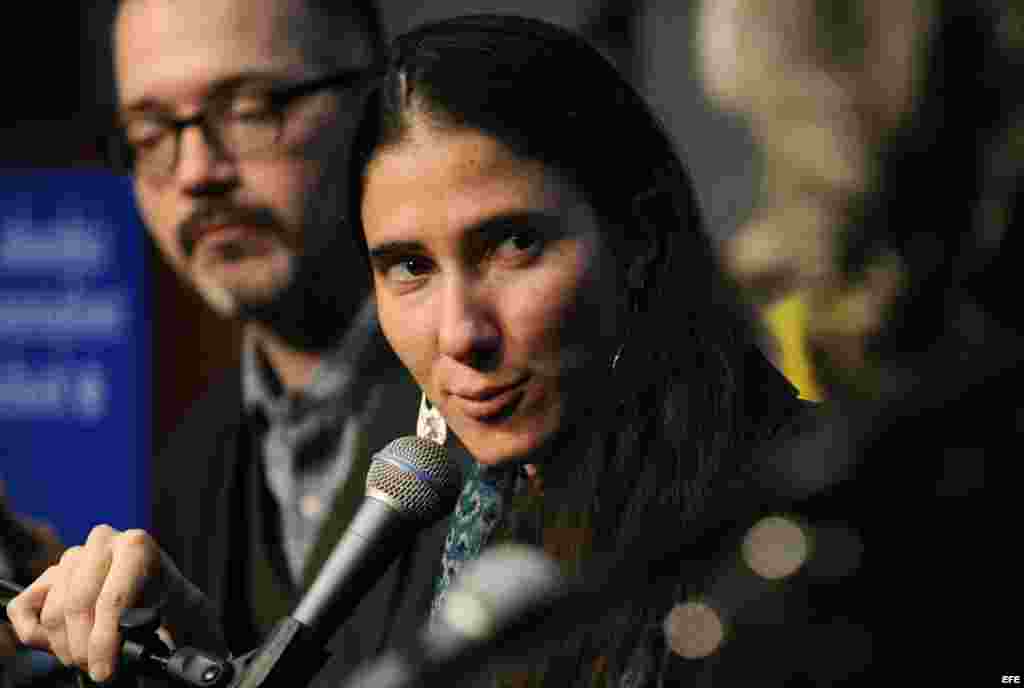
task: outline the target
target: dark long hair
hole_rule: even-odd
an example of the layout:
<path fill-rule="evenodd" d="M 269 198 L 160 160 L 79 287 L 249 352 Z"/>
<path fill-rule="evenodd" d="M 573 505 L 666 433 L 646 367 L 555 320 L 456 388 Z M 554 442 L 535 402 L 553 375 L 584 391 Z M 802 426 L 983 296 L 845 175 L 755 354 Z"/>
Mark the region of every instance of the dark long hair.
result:
<path fill-rule="evenodd" d="M 579 35 L 537 20 L 505 15 L 471 15 L 426 25 L 398 37 L 355 145 L 351 218 L 365 249 L 360 218 L 363 173 L 377 150 L 400 142 L 415 115 L 428 117 L 434 127 L 477 130 L 493 137 L 523 159 L 539 161 L 566 176 L 583 193 L 601 220 L 601 229 L 624 273 L 640 254 L 649 256 L 645 273 L 625 300 L 632 305 L 622 337 L 622 356 L 599 393 L 587 427 L 573 429 L 572 461 L 560 461 L 558 468 L 572 473 L 554 481 L 561 505 L 588 513 L 596 549 L 607 550 L 626 545 L 657 511 L 670 519 L 661 525 L 674 530 L 695 527 L 720 467 L 750 433 L 751 415 L 745 399 L 745 375 L 752 355 L 769 375 L 760 375 L 755 386 L 788 398 L 793 390 L 754 350 L 751 329 L 728 280 L 721 273 L 703 223 L 691 180 L 658 119 L 611 63 Z M 629 641 L 641 616 L 635 608 L 623 614 L 621 624 L 605 624 L 590 637 L 590 647 L 613 657 Z"/>

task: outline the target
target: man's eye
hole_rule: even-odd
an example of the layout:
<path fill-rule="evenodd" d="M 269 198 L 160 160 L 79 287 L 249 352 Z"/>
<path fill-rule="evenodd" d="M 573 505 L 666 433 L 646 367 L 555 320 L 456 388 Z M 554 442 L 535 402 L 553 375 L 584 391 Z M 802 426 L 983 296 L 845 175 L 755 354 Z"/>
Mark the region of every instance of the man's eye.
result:
<path fill-rule="evenodd" d="M 129 145 L 137 149 L 142 149 L 151 148 L 157 145 L 167 134 L 170 128 L 166 124 L 150 120 L 140 120 L 128 124 L 125 128 L 125 137 Z"/>
<path fill-rule="evenodd" d="M 414 281 L 421 278 L 430 272 L 432 268 L 432 264 L 430 260 L 421 256 L 411 256 L 396 261 L 387 266 L 385 270 L 385 276 L 387 280 L 400 283 Z"/>

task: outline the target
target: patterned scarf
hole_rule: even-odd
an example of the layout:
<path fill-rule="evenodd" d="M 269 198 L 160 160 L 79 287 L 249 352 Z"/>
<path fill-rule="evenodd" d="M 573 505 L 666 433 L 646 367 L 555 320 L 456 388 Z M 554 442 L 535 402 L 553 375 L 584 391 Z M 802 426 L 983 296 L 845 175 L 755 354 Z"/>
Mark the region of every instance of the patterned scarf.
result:
<path fill-rule="evenodd" d="M 452 517 L 451 525 L 446 537 L 442 558 L 442 569 L 435 586 L 435 595 L 430 615 L 434 618 L 442 607 L 451 584 L 465 565 L 478 557 L 486 545 L 499 539 L 493 537 L 497 528 L 505 519 L 508 505 L 513 498 L 517 477 L 515 469 L 497 468 L 482 466 L 474 462 L 468 471 Z"/>
<path fill-rule="evenodd" d="M 431 614 L 435 619 L 445 601 L 448 590 L 466 564 L 477 558 L 488 546 L 505 542 L 514 542 L 541 547 L 561 564 L 564 574 L 574 576 L 582 560 L 589 553 L 590 531 L 581 515 L 545 509 L 540 481 L 528 479 L 524 471 L 516 466 L 481 466 L 474 463 L 467 472 L 463 489 L 457 502 L 445 543 L 440 574 L 437 580 Z M 490 684 L 495 688 L 542 688 L 545 664 L 526 669 L 492 672 Z M 593 678 L 590 684 L 593 688 L 603 688 L 607 685 L 606 660 L 595 657 Z"/>

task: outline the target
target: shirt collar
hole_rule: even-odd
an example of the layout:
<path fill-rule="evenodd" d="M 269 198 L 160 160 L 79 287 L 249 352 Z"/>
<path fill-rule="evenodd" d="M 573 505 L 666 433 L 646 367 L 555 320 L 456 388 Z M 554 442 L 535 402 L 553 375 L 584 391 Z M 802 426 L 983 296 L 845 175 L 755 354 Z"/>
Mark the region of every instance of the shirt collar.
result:
<path fill-rule="evenodd" d="M 326 353 L 314 370 L 310 385 L 298 393 L 286 394 L 280 380 L 258 345 L 255 336 L 250 333 L 244 336 L 241 355 L 243 399 L 247 411 L 262 411 L 272 418 L 299 413 L 305 408 L 319 405 L 344 393 L 356 377 L 371 383 L 381 358 L 380 351 L 383 345 L 374 302 L 368 298 L 337 346 Z"/>

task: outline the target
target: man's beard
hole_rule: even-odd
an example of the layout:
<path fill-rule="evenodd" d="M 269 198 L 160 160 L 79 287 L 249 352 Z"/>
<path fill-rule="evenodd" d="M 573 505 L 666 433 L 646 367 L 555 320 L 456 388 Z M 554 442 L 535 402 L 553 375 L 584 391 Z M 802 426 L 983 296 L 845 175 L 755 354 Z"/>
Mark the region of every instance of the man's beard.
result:
<path fill-rule="evenodd" d="M 333 230 L 320 232 L 323 236 L 308 236 L 304 250 L 292 258 L 293 268 L 288 282 L 268 299 L 237 299 L 237 315 L 241 320 L 261 323 L 292 347 L 305 351 L 323 351 L 337 344 L 362 306 L 369 292 L 369 279 L 353 244 L 347 222 L 341 219 Z"/>
<path fill-rule="evenodd" d="M 338 213 L 334 198 L 324 200 L 303 233 L 302 248 L 294 253 L 286 280 L 269 296 L 257 295 L 246 290 L 224 287 L 211 280 L 199 287 L 215 309 L 246 322 L 260 322 L 292 347 L 305 351 L 323 351 L 336 344 L 347 329 L 369 292 L 369 277 L 347 221 Z M 178 230 L 182 251 L 190 258 L 194 257 L 197 239 L 205 223 L 220 221 L 264 228 L 286 241 L 281 224 L 270 209 L 211 204 L 197 208 Z"/>
<path fill-rule="evenodd" d="M 323 351 L 337 344 L 370 294 L 370 275 L 350 226 L 343 213 L 344 184 L 334 184 L 309 208 L 298 247 L 294 247 L 290 268 L 283 285 L 268 295 L 210 285 L 211 289 L 205 291 L 208 299 L 223 301 L 224 312 L 242 320 L 258 322 L 291 346 L 302 351 Z M 293 244 L 281 218 L 268 208 L 257 206 L 243 206 L 220 200 L 212 200 L 196 207 L 178 228 L 178 240 L 186 257 L 194 257 L 198 237 L 206 225 L 218 223 L 260 227 L 274 234 L 285 244 Z"/>

